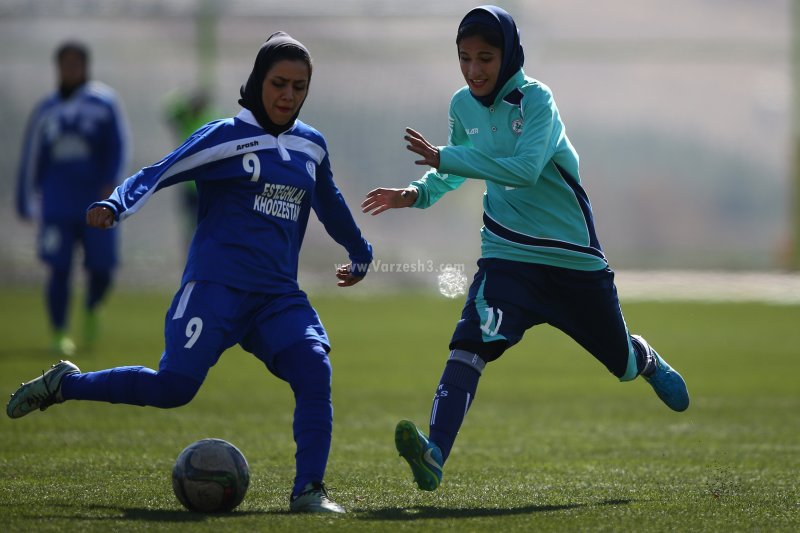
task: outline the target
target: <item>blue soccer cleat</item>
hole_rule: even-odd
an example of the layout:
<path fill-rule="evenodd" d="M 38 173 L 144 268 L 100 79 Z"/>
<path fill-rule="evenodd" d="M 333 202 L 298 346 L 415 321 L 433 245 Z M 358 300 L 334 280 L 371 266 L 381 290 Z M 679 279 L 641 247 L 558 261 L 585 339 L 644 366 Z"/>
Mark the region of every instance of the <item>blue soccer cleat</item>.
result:
<path fill-rule="evenodd" d="M 647 357 L 647 363 L 641 375 L 653 388 L 660 399 L 671 409 L 678 412 L 685 411 L 689 405 L 689 396 L 686 384 L 681 375 L 676 371 L 639 335 L 631 336 L 644 347 Z"/>
<path fill-rule="evenodd" d="M 412 471 L 415 481 L 420 489 L 428 491 L 435 491 L 441 483 L 443 463 L 442 454 L 438 446 L 427 438 L 411 421 L 403 420 L 397 424 L 395 432 L 395 442 L 397 451 L 408 463 Z"/>
<path fill-rule="evenodd" d="M 64 398 L 61 394 L 61 383 L 65 375 L 81 373 L 78 367 L 69 361 L 61 361 L 45 372 L 41 376 L 21 385 L 17 391 L 12 395 L 7 407 L 7 415 L 11 418 L 20 418 L 36 410 L 44 410 L 54 404 L 63 402 Z"/>

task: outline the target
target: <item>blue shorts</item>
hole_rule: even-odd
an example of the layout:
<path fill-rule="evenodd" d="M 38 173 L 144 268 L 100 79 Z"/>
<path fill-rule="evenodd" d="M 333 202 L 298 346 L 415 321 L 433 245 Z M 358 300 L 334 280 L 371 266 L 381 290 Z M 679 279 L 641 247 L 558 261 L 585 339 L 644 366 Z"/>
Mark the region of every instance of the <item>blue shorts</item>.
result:
<path fill-rule="evenodd" d="M 614 273 L 610 268 L 594 271 L 584 271 L 491 258 L 483 258 L 478 261 L 479 268 L 471 285 L 461 318 L 457 325 L 450 344 L 451 349 L 462 349 L 477 353 L 487 360 L 497 359 L 507 348 L 519 342 L 527 329 L 539 324 L 549 324 L 565 332 L 599 360 L 617 377 L 625 375 L 633 353 L 629 333 L 622 314 L 614 282 Z"/>
<path fill-rule="evenodd" d="M 110 271 L 118 264 L 117 241 L 117 229 L 100 229 L 88 227 L 83 219 L 75 220 L 44 221 L 41 226 L 39 234 L 38 245 L 39 258 L 44 262 L 57 269 L 67 269 L 71 267 L 73 255 L 76 244 L 80 243 L 84 251 L 84 267 L 91 271 Z"/>
<path fill-rule="evenodd" d="M 159 370 L 168 370 L 202 381 L 224 351 L 237 344 L 257 357 L 274 373 L 274 356 L 304 339 L 320 342 L 328 352 L 330 347 L 327 335 L 316 312 L 311 306 L 305 294 L 299 290 L 285 294 L 271 295 L 240 290 L 216 283 L 203 281 L 190 282 L 184 284 L 175 296 L 165 319 L 165 350 L 160 361 Z"/>

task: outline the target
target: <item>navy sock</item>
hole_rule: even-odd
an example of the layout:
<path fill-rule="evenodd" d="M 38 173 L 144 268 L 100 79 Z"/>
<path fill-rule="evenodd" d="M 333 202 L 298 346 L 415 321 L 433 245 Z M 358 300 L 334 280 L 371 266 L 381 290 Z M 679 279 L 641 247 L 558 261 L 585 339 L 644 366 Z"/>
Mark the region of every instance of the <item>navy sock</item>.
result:
<path fill-rule="evenodd" d="M 293 431 L 296 448 L 296 473 L 292 495 L 295 496 L 302 492 L 308 483 L 323 481 L 330 449 L 333 423 L 333 410 L 331 398 L 331 388 L 332 370 L 326 351 L 320 343 L 312 341 L 302 341 L 283 351 L 275 357 L 275 372 L 278 377 L 288 382 L 293 390 L 296 402 L 294 414 Z"/>
<path fill-rule="evenodd" d="M 110 271 L 90 271 L 88 279 L 88 287 L 86 304 L 86 308 L 90 311 L 94 309 L 104 298 L 110 287 L 112 278 Z"/>
<path fill-rule="evenodd" d="M 638 375 L 644 375 L 649 376 L 652 372 L 653 364 L 648 368 L 649 358 L 645 348 L 635 337 L 631 337 L 631 342 L 633 347 L 636 360 Z"/>
<path fill-rule="evenodd" d="M 50 277 L 48 281 L 46 295 L 48 312 L 52 327 L 56 330 L 62 330 L 66 327 L 69 296 L 69 286 L 70 270 L 53 268 L 50 273 Z"/>
<path fill-rule="evenodd" d="M 430 425 L 430 438 L 441 449 L 443 460 L 447 459 L 467 411 L 475 397 L 477 387 L 481 374 L 477 367 L 465 362 L 466 357 L 456 358 L 451 354 L 444 371 L 433 402 Z M 454 354 L 478 358 L 472 354 L 454 349 Z"/>
<path fill-rule="evenodd" d="M 151 369 L 139 366 L 127 366 L 92 372 L 64 376 L 61 385 L 61 393 L 65 400 L 87 400 L 143 406 L 152 406 L 162 408 L 170 408 L 184 405 L 192 399 L 202 383 L 190 377 L 168 371 L 157 372 Z"/>

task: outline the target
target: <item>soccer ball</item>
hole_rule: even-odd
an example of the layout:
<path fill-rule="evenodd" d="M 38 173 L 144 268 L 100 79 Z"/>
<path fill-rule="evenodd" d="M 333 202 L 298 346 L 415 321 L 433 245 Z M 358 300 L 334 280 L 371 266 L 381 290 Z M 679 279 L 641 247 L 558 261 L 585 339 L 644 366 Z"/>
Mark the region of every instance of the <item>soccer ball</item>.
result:
<path fill-rule="evenodd" d="M 249 466 L 243 454 L 233 444 L 221 439 L 207 438 L 195 442 L 186 447 L 178 456 L 172 471 L 172 481 L 174 493 L 183 506 L 191 511 L 207 513 L 228 512 L 240 504 L 244 497 L 249 485 Z"/>

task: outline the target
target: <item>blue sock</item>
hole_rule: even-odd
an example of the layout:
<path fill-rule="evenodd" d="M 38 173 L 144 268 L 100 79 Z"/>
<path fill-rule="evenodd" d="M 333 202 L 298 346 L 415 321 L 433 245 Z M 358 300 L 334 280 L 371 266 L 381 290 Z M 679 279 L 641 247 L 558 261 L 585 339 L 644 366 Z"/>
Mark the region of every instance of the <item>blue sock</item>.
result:
<path fill-rule="evenodd" d="M 313 341 L 302 341 L 275 356 L 275 372 L 278 377 L 288 382 L 293 390 L 296 402 L 294 414 L 293 431 L 296 448 L 296 473 L 292 495 L 295 496 L 302 492 L 307 483 L 323 481 L 330 448 L 333 423 L 333 410 L 331 398 L 331 384 L 332 370 L 326 351 L 320 343 Z"/>
<path fill-rule="evenodd" d="M 92 372 L 64 376 L 61 385 L 61 393 L 65 400 L 87 400 L 143 406 L 152 406 L 162 408 L 170 408 L 184 405 L 192 399 L 202 383 L 196 380 L 171 371 L 156 371 L 140 366 L 127 366 Z"/>
<path fill-rule="evenodd" d="M 112 278 L 111 271 L 90 271 L 88 279 L 88 287 L 86 304 L 86 308 L 90 311 L 94 309 L 104 298 L 110 288 Z"/>
<path fill-rule="evenodd" d="M 430 439 L 441 449 L 443 460 L 446 461 L 465 416 L 474 399 L 481 372 L 485 364 L 477 355 L 461 350 L 453 350 L 444 371 L 433 402 L 430 425 Z"/>
<path fill-rule="evenodd" d="M 67 314 L 69 298 L 69 286 L 70 270 L 53 268 L 50 273 L 50 277 L 48 281 L 46 293 L 47 307 L 52 327 L 57 331 L 65 329 L 67 322 Z"/>

